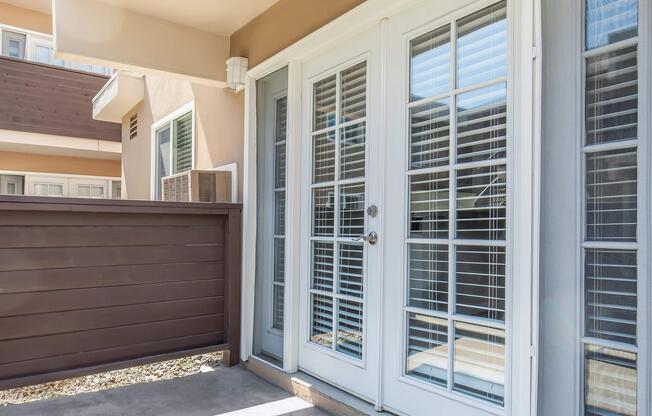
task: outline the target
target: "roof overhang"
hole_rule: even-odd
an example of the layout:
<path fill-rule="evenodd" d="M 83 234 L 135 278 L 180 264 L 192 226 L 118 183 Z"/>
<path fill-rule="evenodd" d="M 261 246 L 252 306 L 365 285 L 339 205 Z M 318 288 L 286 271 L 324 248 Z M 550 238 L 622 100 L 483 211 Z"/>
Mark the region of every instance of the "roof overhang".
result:
<path fill-rule="evenodd" d="M 185 78 L 195 82 L 224 86 L 226 82 L 226 61 L 229 57 L 229 37 L 237 29 L 278 1 L 276 0 L 189 0 L 184 1 L 172 0 L 84 0 L 52 0 L 52 10 L 56 55 L 62 59 L 76 60 L 126 70 Z"/>
<path fill-rule="evenodd" d="M 145 83 L 142 75 L 137 74 L 125 71 L 118 71 L 112 77 L 96 95 L 92 100 L 93 112 L 93 119 L 103 121 L 121 123 L 124 115 L 138 104 L 144 99 L 145 91 Z"/>
<path fill-rule="evenodd" d="M 100 159 L 121 160 L 122 144 L 119 142 L 71 137 L 9 130 L 0 130 L 0 151 L 7 151 L 14 152 L 76 157 Z"/>

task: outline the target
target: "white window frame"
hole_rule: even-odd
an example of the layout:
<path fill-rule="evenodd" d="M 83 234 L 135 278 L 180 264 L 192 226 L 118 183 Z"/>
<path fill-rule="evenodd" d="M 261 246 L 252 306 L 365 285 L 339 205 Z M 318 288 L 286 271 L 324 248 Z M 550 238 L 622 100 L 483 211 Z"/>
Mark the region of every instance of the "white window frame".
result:
<path fill-rule="evenodd" d="M 513 220 L 508 226 L 512 231 L 512 240 L 518 251 L 512 250 L 512 275 L 532 276 L 531 280 L 522 279 L 511 288 L 514 301 L 508 308 L 512 311 L 511 328 L 525 336 L 512 340 L 510 347 L 513 365 L 506 365 L 506 382 L 512 389 L 505 401 L 505 415 L 536 415 L 538 326 L 539 226 L 541 167 L 540 133 L 541 113 L 541 60 L 538 52 L 541 46 L 540 2 L 508 0 L 508 15 L 513 25 L 509 40 L 513 45 L 514 60 L 509 65 L 514 69 L 512 90 L 517 94 L 518 106 L 509 100 L 508 106 L 518 111 L 518 116 L 513 116 L 513 137 L 527 137 L 532 139 L 513 141 L 512 155 L 514 172 L 526 166 L 532 167 L 533 175 L 512 175 L 512 195 L 516 195 L 511 208 Z M 243 267 L 241 359 L 246 362 L 252 354 L 253 346 L 256 239 L 256 81 L 287 65 L 289 73 L 288 98 L 287 190 L 286 218 L 297 218 L 301 210 L 301 143 L 302 63 L 328 49 L 330 45 L 344 40 L 359 33 L 414 4 L 414 0 L 378 0 L 364 3 L 326 25 L 248 71 L 245 86 L 245 129 L 243 211 Z M 299 290 L 301 229 L 295 221 L 287 221 L 287 227 L 285 300 L 284 371 L 291 373 L 298 370 L 299 316 Z M 382 384 L 382 373 L 378 381 L 380 391 Z"/>
<path fill-rule="evenodd" d="M 157 173 L 156 160 L 158 150 L 157 147 L 157 131 L 168 125 L 170 129 L 170 143 L 172 147 L 174 139 L 173 138 L 174 131 L 173 124 L 176 119 L 188 113 L 192 113 L 192 155 L 191 170 L 196 169 L 196 145 L 197 141 L 196 134 L 196 106 L 194 100 L 184 105 L 153 123 L 151 127 L 150 150 L 150 196 L 151 200 L 156 200 L 156 177 Z M 171 147 L 170 158 L 170 166 L 173 166 L 173 152 Z"/>

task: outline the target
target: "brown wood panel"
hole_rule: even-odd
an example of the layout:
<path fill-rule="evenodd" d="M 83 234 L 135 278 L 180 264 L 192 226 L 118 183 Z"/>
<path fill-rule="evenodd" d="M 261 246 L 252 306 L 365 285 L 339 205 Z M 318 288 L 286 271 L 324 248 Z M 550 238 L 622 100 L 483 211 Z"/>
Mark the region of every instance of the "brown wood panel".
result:
<path fill-rule="evenodd" d="M 144 323 L 178 319 L 186 317 L 221 314 L 224 308 L 223 298 L 217 297 L 209 297 L 200 299 L 180 300 L 140 305 L 121 306 L 89 310 L 73 311 L 0 318 L 0 328 L 4 328 L 0 335 L 0 341 L 22 338 L 83 331 Z"/>
<path fill-rule="evenodd" d="M 223 323 L 218 315 L 206 315 L 187 318 L 103 329 L 13 340 L 0 342 L 0 364 L 43 358 L 62 356 L 76 350 L 87 351 L 93 351 L 130 345 L 134 343 L 141 343 L 167 339 L 171 333 L 178 337 L 202 334 L 218 331 L 223 331 Z"/>
<path fill-rule="evenodd" d="M 201 280 L 213 278 L 224 279 L 224 262 L 204 262 L 200 263 L 176 263 L 99 267 L 86 267 L 71 269 L 54 269 L 40 270 L 37 274 L 30 270 L 0 272 L 0 294 L 15 293 L 34 293 L 42 291 L 133 285 L 183 281 Z"/>
<path fill-rule="evenodd" d="M 2 269 L 6 271 L 19 270 L 34 270 L 54 268 L 66 268 L 139 264 L 151 264 L 189 262 L 187 263 L 220 261 L 224 259 L 223 245 L 159 245 L 157 246 L 101 247 L 81 247 L 0 249 L 0 262 Z"/>
<path fill-rule="evenodd" d="M 186 204 L 121 201 L 54 200 L 46 198 L 1 196 L 0 201 L 0 386 L 13 386 L 120 366 L 126 360 L 140 360 L 204 348 L 221 348 L 228 343 L 230 364 L 237 362 L 239 341 L 240 251 L 240 206 L 225 204 Z"/>
<path fill-rule="evenodd" d="M 89 352 L 84 351 L 71 353 L 66 355 L 49 358 L 24 361 L 0 365 L 0 374 L 6 375 L 9 379 L 13 377 L 21 377 L 78 367 L 86 366 L 131 359 L 143 356 L 159 354 L 187 349 L 198 348 L 221 344 L 223 340 L 223 332 L 216 331 L 211 333 L 182 337 L 178 337 L 137 344 Z"/>
<path fill-rule="evenodd" d="M 109 79 L 104 76 L 4 57 L 0 57 L 0 129 L 67 136 L 121 142 L 121 124 L 92 120 L 92 99 Z"/>
<path fill-rule="evenodd" d="M 132 305 L 186 299 L 224 296 L 224 284 L 222 280 L 206 280 L 174 282 L 132 286 L 102 287 L 86 289 L 77 289 L 16 294 L 0 295 L 0 315 L 8 317 L 14 316 L 80 310 L 86 310 L 116 306 Z"/>
<path fill-rule="evenodd" d="M 10 226 L 0 227 L 0 248 L 54 247 L 77 247 L 110 246 L 152 245 L 172 242 L 179 244 L 222 244 L 224 240 L 224 231 L 222 226 L 170 226 L 146 227 L 119 226 L 44 226 L 40 227 L 26 226 Z"/>

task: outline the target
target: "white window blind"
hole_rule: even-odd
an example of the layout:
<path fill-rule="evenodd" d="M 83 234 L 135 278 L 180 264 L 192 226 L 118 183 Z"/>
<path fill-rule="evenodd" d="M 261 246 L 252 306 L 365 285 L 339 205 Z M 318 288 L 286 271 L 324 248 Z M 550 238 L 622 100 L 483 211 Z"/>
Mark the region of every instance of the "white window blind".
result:
<path fill-rule="evenodd" d="M 504 402 L 505 376 L 507 219 L 507 28 L 507 2 L 502 1 L 419 36 L 410 42 L 410 83 L 408 165 L 408 238 L 406 242 L 408 294 L 405 308 L 407 328 L 406 375 L 428 383 L 502 406 Z M 451 55 L 455 56 L 455 65 L 451 61 Z"/>
<path fill-rule="evenodd" d="M 180 117 L 173 122 L 174 140 L 173 161 L 174 173 L 181 173 L 191 169 L 192 167 L 192 149 L 193 145 L 192 126 L 192 111 Z"/>
<path fill-rule="evenodd" d="M 639 92 L 638 42 L 636 38 L 638 30 L 638 0 L 585 0 L 585 50 L 582 57 L 585 67 L 584 149 L 585 167 L 583 182 L 585 190 L 583 256 L 583 326 L 582 341 L 584 380 L 584 415 L 637 415 L 638 318 L 639 278 L 638 256 L 639 190 L 638 130 Z"/>

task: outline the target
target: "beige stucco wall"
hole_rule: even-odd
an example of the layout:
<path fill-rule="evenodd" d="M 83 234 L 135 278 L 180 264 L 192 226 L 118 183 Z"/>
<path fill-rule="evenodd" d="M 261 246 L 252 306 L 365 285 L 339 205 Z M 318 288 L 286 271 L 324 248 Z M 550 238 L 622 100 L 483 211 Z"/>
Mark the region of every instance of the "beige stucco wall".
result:
<path fill-rule="evenodd" d="M 2 2 L 0 2 L 0 23 L 43 33 L 52 34 L 52 20 L 50 15 L 36 11 L 19 7 Z"/>
<path fill-rule="evenodd" d="M 220 88 L 178 79 L 173 79 L 156 76 L 145 76 L 145 100 L 123 118 L 123 145 L 122 150 L 123 188 L 123 198 L 134 199 L 150 199 L 151 179 L 152 125 L 191 101 L 195 102 L 195 168 L 206 169 L 237 162 L 239 170 L 239 201 L 242 194 L 242 182 L 244 110 L 244 93 L 236 94 Z M 129 119 L 134 112 L 138 112 L 138 136 L 130 140 L 128 131 Z"/>
<path fill-rule="evenodd" d="M 117 160 L 95 159 L 64 156 L 54 156 L 41 154 L 21 153 L 0 151 L 0 170 L 7 171 L 34 172 L 66 174 L 119 177 L 121 173 L 121 162 Z"/>
<path fill-rule="evenodd" d="M 365 1 L 365 0 L 280 0 L 240 29 L 233 33 L 230 40 L 230 46 L 231 56 L 239 56 L 248 57 L 250 68 L 260 63 L 294 43 Z"/>

